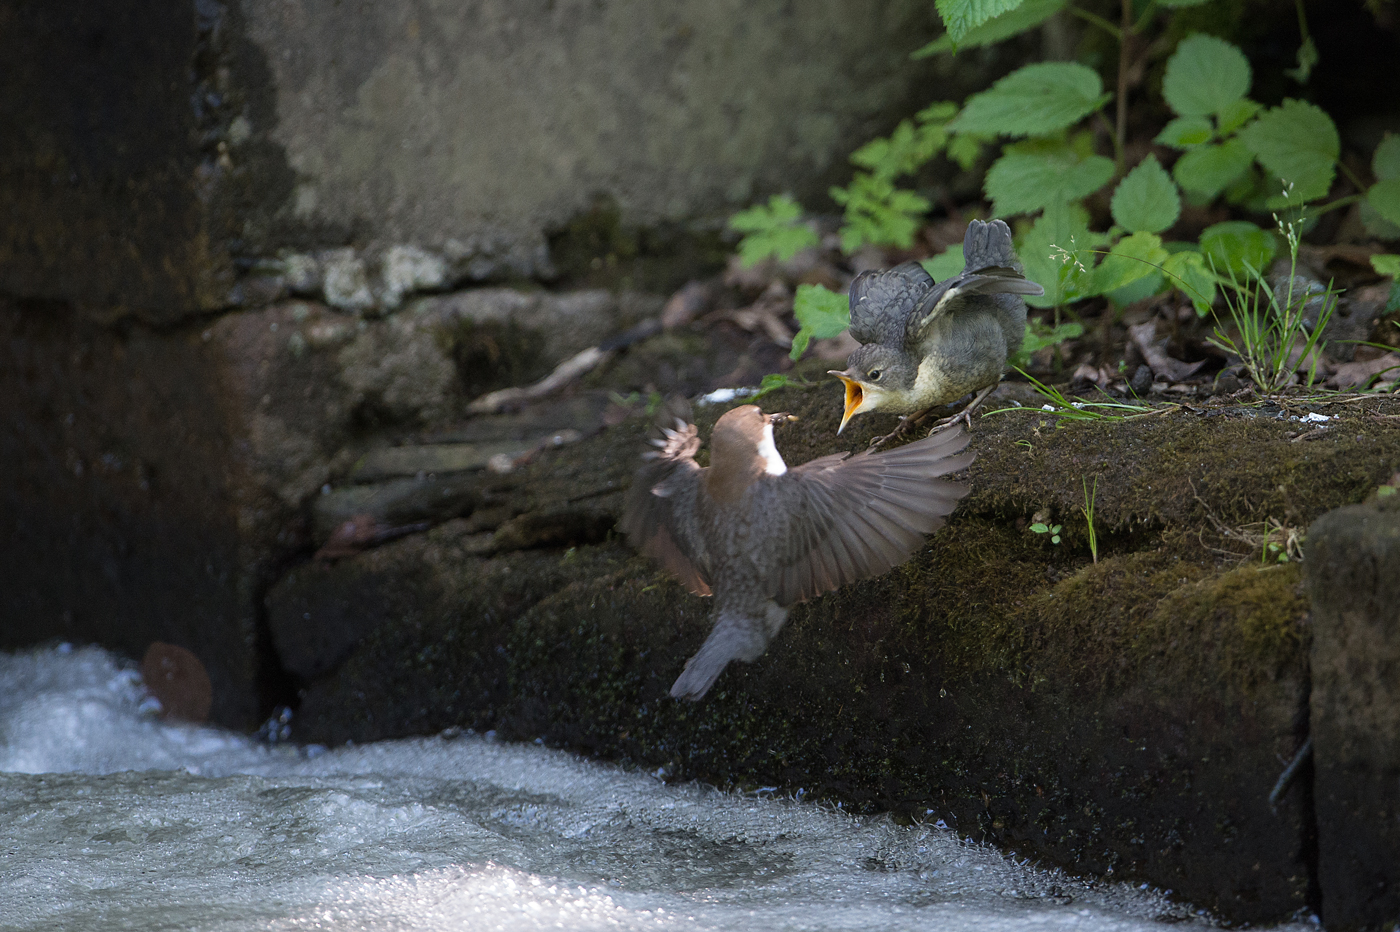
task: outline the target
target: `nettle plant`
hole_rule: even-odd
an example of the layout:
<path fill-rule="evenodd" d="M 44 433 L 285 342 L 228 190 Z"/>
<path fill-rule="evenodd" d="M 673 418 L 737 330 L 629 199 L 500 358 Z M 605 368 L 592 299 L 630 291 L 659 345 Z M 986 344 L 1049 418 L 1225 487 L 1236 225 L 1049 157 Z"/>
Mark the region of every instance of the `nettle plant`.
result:
<path fill-rule="evenodd" d="M 1222 200 L 1245 214 L 1273 214 L 1281 225 L 1361 201 L 1361 217 L 1375 236 L 1400 237 L 1400 136 L 1387 136 L 1374 154 L 1370 184 L 1340 162 L 1340 138 L 1331 117 L 1313 104 L 1292 98 L 1268 109 L 1249 97 L 1253 71 L 1241 49 L 1220 38 L 1198 33 L 1181 40 L 1166 63 L 1160 94 L 1174 115 L 1152 142 L 1180 153 L 1169 171 L 1153 153 L 1131 166 L 1125 161 L 1127 106 L 1133 84 L 1161 43 L 1145 41 L 1145 30 L 1163 25 L 1174 9 L 1202 5 L 1210 0 L 1151 0 L 1143 5 L 1124 0 L 1121 22 L 1116 25 L 1065 0 L 935 0 L 948 32 L 914 56 L 946 54 L 999 42 L 1037 27 L 1062 10 L 1111 35 L 1120 48 L 1116 88 L 1107 92 L 1098 71 L 1074 61 L 1026 64 L 959 105 L 938 101 L 851 155 L 856 171 L 850 183 L 829 193 L 845 210 L 839 239 L 847 254 L 867 244 L 908 248 L 932 206 L 920 193 L 898 186 L 940 153 L 969 170 L 990 145 L 1000 150 L 984 176 L 984 192 L 995 216 L 1012 219 L 1026 275 L 1045 287 L 1045 296 L 1026 298 L 1033 307 L 1057 307 L 1101 295 L 1119 306 L 1176 288 L 1205 316 L 1215 301 L 1217 285 L 1257 280 L 1279 247 L 1273 232 L 1247 220 L 1229 220 L 1204 229 L 1196 243 L 1163 241 L 1186 203 L 1205 206 Z M 747 263 L 775 255 L 782 259 L 818 242 L 796 202 L 782 195 L 733 217 L 730 225 L 746 234 L 739 247 Z M 791 353 L 797 359 L 812 338 L 835 336 L 848 325 L 845 299 L 818 286 L 801 286 L 794 308 L 802 327 Z M 1080 333 L 1077 323 L 1054 328 L 1032 324 L 1023 353 Z M 1109 189 L 1112 226 L 1094 232 L 1084 201 Z M 962 270 L 960 245 L 924 263 L 936 279 Z M 1318 59 L 1299 8 L 1304 38 L 1292 76 L 1302 82 Z M 1340 169 L 1358 193 L 1327 200 Z"/>

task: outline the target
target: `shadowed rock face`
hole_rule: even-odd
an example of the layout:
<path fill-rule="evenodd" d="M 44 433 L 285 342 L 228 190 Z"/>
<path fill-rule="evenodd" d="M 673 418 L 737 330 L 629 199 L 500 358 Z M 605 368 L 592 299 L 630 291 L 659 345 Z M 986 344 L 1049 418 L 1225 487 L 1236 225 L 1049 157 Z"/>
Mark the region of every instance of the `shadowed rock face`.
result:
<path fill-rule="evenodd" d="M 972 496 L 918 557 L 885 576 L 797 606 L 787 628 L 758 663 L 733 665 L 698 707 L 669 700 L 666 688 L 709 630 L 709 606 L 616 542 L 594 543 L 598 523 L 616 517 L 641 442 L 640 422 L 547 455 L 511 480 L 492 521 L 482 512 L 319 570 L 299 570 L 270 592 L 273 618 L 339 618 L 338 593 L 367 591 L 352 603 L 413 606 L 403 623 L 395 611 L 359 619 L 343 665 L 308 683 L 296 725 L 302 740 L 366 740 L 451 727 L 488 728 L 731 786 L 777 785 L 931 820 L 1079 870 L 1149 881 L 1237 920 L 1277 919 L 1312 905 L 1311 791 L 1300 780 L 1271 811 L 1268 794 L 1307 734 L 1309 624 L 1297 564 L 1260 566 L 1257 551 L 1220 533 L 1270 516 L 1300 527 L 1330 507 L 1362 497 L 1400 461 L 1400 431 L 1368 417 L 1346 417 L 1325 443 L 1288 441 L 1303 428 L 1265 411 L 1248 409 L 1056 428 L 1034 409 L 986 418 L 973 433 Z M 778 445 L 792 463 L 832 451 L 840 387 L 786 393 L 764 403 L 803 416 L 778 431 Z M 1099 563 L 1089 559 L 1081 477 L 1096 476 Z M 1064 525 L 1059 546 L 1025 528 L 1037 511 Z M 552 523 L 559 533 L 523 539 L 511 529 Z M 890 425 L 876 417 L 851 446 Z M 705 407 L 699 417 L 703 435 L 721 410 Z"/>
<path fill-rule="evenodd" d="M 1306 567 L 1313 612 L 1311 728 L 1315 751 L 1315 792 L 1318 823 L 1319 875 L 1326 928 L 1342 930 L 1385 928 L 1400 912 L 1400 888 L 1395 867 L 1400 861 L 1400 496 L 1392 495 L 1377 502 L 1338 509 L 1314 523 L 1310 531 Z"/>

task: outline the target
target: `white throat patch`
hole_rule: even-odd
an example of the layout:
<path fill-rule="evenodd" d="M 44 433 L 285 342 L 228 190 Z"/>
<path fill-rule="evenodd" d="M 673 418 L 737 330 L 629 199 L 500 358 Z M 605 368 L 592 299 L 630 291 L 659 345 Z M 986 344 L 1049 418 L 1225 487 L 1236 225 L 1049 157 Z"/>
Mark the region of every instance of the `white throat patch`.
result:
<path fill-rule="evenodd" d="M 758 446 L 758 454 L 765 462 L 765 474 L 773 476 L 783 475 L 787 470 L 785 463 L 775 446 L 772 423 L 764 425 L 763 436 Z"/>

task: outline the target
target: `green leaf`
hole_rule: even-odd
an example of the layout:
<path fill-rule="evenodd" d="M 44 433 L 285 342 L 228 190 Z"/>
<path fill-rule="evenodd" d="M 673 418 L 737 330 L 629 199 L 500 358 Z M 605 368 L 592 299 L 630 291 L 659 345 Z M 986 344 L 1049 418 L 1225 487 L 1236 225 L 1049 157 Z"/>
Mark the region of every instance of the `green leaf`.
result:
<path fill-rule="evenodd" d="M 1219 132 L 1223 135 L 1228 135 L 1234 132 L 1246 123 L 1261 109 L 1262 105 L 1247 98 L 1242 98 L 1220 110 L 1217 116 Z"/>
<path fill-rule="evenodd" d="M 1400 224 L 1400 177 L 1379 181 L 1367 191 L 1367 201 L 1376 212 L 1383 218 L 1392 223 Z"/>
<path fill-rule="evenodd" d="M 1012 365 L 1023 366 L 1029 362 L 1031 355 L 1039 350 L 1058 345 L 1069 339 L 1074 339 L 1082 336 L 1084 329 L 1082 324 L 1075 322 L 1066 322 L 1052 327 L 1034 318 L 1029 318 L 1027 323 L 1021 347 L 1011 358 Z"/>
<path fill-rule="evenodd" d="M 1215 277 L 1208 268 L 1204 255 L 1194 250 L 1172 253 L 1163 264 L 1165 272 L 1172 286 L 1189 299 L 1199 316 L 1203 316 L 1209 312 L 1214 301 L 1215 293 Z"/>
<path fill-rule="evenodd" d="M 1047 524 L 1037 522 L 1030 525 L 1029 529 L 1034 533 L 1041 534 L 1046 533 L 1050 530 Z"/>
<path fill-rule="evenodd" d="M 1162 86 L 1163 96 L 1174 111 L 1180 116 L 1204 116 L 1218 113 L 1233 104 L 1248 92 L 1252 78 L 1249 61 L 1237 47 L 1216 37 L 1203 34 L 1194 34 L 1181 42 L 1167 64 Z"/>
<path fill-rule="evenodd" d="M 1214 129 L 1209 119 L 1204 116 L 1176 117 L 1168 123 L 1154 140 L 1156 143 L 1180 149 L 1187 149 L 1207 142 L 1214 136 Z"/>
<path fill-rule="evenodd" d="M 1102 106 L 1110 97 L 1102 93 L 1102 83 L 1098 73 L 1083 65 L 1066 62 L 1050 62 L 1027 65 L 1011 73 L 995 83 L 991 89 L 972 96 L 967 100 L 961 113 L 948 125 L 953 132 L 1016 136 L 1048 134 L 1065 128 Z"/>
<path fill-rule="evenodd" d="M 1202 5 L 1210 0 L 1158 0 L 1158 5 L 1167 8 L 1184 8 Z"/>
<path fill-rule="evenodd" d="M 1371 256 L 1370 260 L 1374 270 L 1381 275 L 1395 277 L 1400 276 L 1400 255 L 1388 254 L 1376 254 Z"/>
<path fill-rule="evenodd" d="M 1149 155 L 1124 178 L 1116 188 L 1111 201 L 1111 211 L 1115 222 L 1131 232 L 1157 233 L 1172 226 L 1180 215 L 1181 203 L 1177 188 L 1154 155 Z"/>
<path fill-rule="evenodd" d="M 1028 151 L 1012 146 L 988 170 L 985 181 L 985 194 L 994 201 L 993 213 L 998 216 L 1035 212 L 1051 205 L 1082 199 L 1108 183 L 1116 170 L 1112 160 L 1095 154 L 1084 159 L 1067 147 L 1060 147 L 1050 151 Z"/>
<path fill-rule="evenodd" d="M 1362 200 L 1359 205 L 1358 216 L 1368 234 L 1379 239 L 1386 240 L 1400 239 L 1400 224 L 1393 223 L 1381 216 L 1379 212 L 1366 200 Z"/>
<path fill-rule="evenodd" d="M 818 245 L 819 240 L 814 230 L 801 222 L 802 208 L 788 195 L 773 195 L 766 206 L 758 205 L 733 215 L 728 222 L 729 228 L 746 233 L 739 245 L 739 253 L 743 264 L 749 267 L 775 254 L 780 262 L 789 259 L 802 249 Z"/>
<path fill-rule="evenodd" d="M 870 171 L 878 177 L 892 180 L 900 175 L 911 174 L 937 154 L 947 141 L 948 135 L 941 123 L 927 121 L 917 126 L 909 119 L 902 121 L 888 137 L 876 138 L 855 151 L 850 158 L 851 162 Z"/>
<path fill-rule="evenodd" d="M 1026 303 L 1036 307 L 1050 307 L 1076 299 L 1091 291 L 1092 273 L 1095 258 L 1091 250 L 1105 241 L 1104 235 L 1089 232 L 1087 211 L 1080 205 L 1062 204 L 1048 207 L 1030 230 L 1023 235 L 1017 247 L 1027 278 L 1042 285 L 1046 293 L 1042 296 L 1025 296 Z"/>
<path fill-rule="evenodd" d="M 936 256 L 922 261 L 921 264 L 935 281 L 941 281 L 954 276 L 962 272 L 965 266 L 962 244 L 956 244 Z"/>
<path fill-rule="evenodd" d="M 959 43 L 973 29 L 1000 15 L 1016 9 L 1022 4 L 1023 0 L 935 0 L 935 6 L 943 20 L 948 35 L 954 43 Z"/>
<path fill-rule="evenodd" d="M 962 134 L 954 137 L 947 146 L 947 156 L 952 159 L 965 171 L 971 170 L 980 156 L 983 143 L 982 139 L 970 134 Z"/>
<path fill-rule="evenodd" d="M 1124 238 L 1114 245 L 1095 272 L 1094 285 L 1096 292 L 1103 293 L 1114 291 L 1139 280 L 1160 272 L 1169 255 L 1158 236 L 1150 232 L 1138 232 Z"/>
<path fill-rule="evenodd" d="M 1312 104 L 1287 98 L 1282 105 L 1267 111 L 1242 131 L 1239 136 L 1256 156 L 1263 166 L 1291 186 L 1290 202 L 1310 200 L 1326 195 L 1334 177 L 1334 166 L 1340 152 L 1340 139 L 1333 121 L 1324 111 Z"/>
<path fill-rule="evenodd" d="M 794 313 L 801 326 L 793 341 L 790 353 L 792 360 L 800 359 L 805 352 L 811 339 L 825 339 L 837 336 L 849 327 L 849 300 L 847 296 L 833 292 L 820 285 L 804 284 L 799 286 L 794 297 Z"/>
<path fill-rule="evenodd" d="M 1387 133 L 1375 151 L 1372 162 L 1373 173 L 1378 180 L 1388 180 L 1400 177 L 1400 135 L 1394 135 Z"/>
<path fill-rule="evenodd" d="M 969 30 L 956 43 L 949 33 L 916 50 L 911 57 L 919 59 L 946 52 L 951 52 L 990 45 L 1019 34 L 1039 25 L 1066 5 L 1067 0 L 1026 0 L 1019 7 L 997 16 Z"/>
<path fill-rule="evenodd" d="M 1246 173 L 1253 161 L 1253 155 L 1243 142 L 1236 138 L 1220 144 L 1205 144 L 1185 153 L 1176 163 L 1173 169 L 1173 177 L 1182 188 L 1206 200 L 1213 200 L 1219 193 Z"/>
<path fill-rule="evenodd" d="M 866 243 L 906 248 L 912 244 L 914 236 L 930 206 L 928 200 L 913 192 L 895 188 L 890 180 L 862 173 L 856 175 L 847 188 L 832 188 L 829 193 L 834 200 L 845 207 L 845 223 L 840 232 L 843 250 L 850 254 Z"/>
<path fill-rule="evenodd" d="M 1200 238 L 1201 248 L 1209 263 L 1218 274 L 1233 274 L 1239 277 L 1246 277 L 1251 269 L 1258 273 L 1265 269 L 1276 251 L 1276 242 L 1271 234 L 1246 221 L 1226 221 L 1209 227 L 1202 232 Z"/>

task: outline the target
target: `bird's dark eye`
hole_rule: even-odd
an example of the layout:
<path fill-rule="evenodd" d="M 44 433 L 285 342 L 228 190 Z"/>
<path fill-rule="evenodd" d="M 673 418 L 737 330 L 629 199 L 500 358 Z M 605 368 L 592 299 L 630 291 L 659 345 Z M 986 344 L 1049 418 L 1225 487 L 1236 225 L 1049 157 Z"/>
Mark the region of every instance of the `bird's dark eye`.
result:
<path fill-rule="evenodd" d="M 878 381 L 882 373 L 879 368 L 870 370 L 868 374 L 868 378 L 872 381 Z"/>

